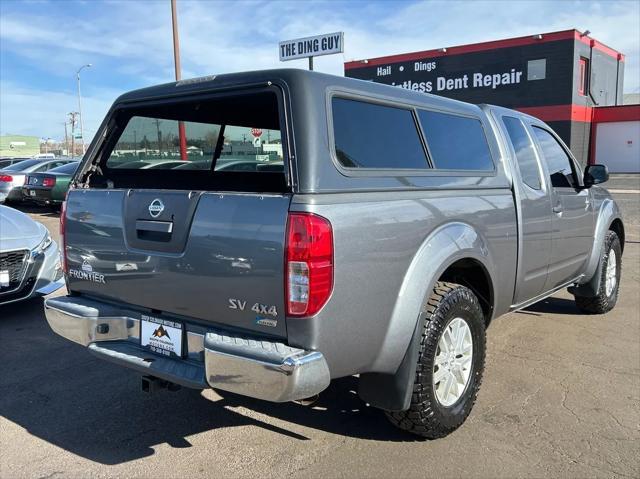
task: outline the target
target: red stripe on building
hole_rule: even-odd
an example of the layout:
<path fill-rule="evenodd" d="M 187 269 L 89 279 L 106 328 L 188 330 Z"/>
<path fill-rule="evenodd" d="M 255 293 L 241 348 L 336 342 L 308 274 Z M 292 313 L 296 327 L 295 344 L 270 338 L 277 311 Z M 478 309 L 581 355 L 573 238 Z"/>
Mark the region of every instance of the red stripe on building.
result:
<path fill-rule="evenodd" d="M 448 47 L 444 49 L 435 49 L 381 57 L 364 60 L 345 62 L 344 66 L 345 70 L 388 64 L 392 63 L 419 60 L 427 58 L 435 58 L 445 56 L 453 56 L 466 53 L 481 52 L 504 48 L 516 47 L 540 43 L 567 40 L 577 40 L 587 44 L 600 51 L 624 62 L 624 55 L 587 36 L 583 36 L 576 30 L 562 31 L 542 34 L 540 39 L 535 35 L 458 46 Z"/>
<path fill-rule="evenodd" d="M 593 109 L 593 122 L 596 123 L 612 122 L 631 121 L 640 121 L 640 105 L 622 105 L 624 106 L 598 107 Z"/>
<path fill-rule="evenodd" d="M 574 36 L 575 40 L 579 41 L 593 48 L 619 60 L 624 61 L 625 59 L 624 55 L 611 48 L 604 44 L 588 36 L 584 36 L 578 31 L 574 30 Z"/>
<path fill-rule="evenodd" d="M 562 121 L 592 122 L 593 109 L 592 107 L 573 104 L 569 104 L 565 105 L 556 105 L 536 107 L 515 108 L 519 111 L 535 117 L 545 122 Z"/>

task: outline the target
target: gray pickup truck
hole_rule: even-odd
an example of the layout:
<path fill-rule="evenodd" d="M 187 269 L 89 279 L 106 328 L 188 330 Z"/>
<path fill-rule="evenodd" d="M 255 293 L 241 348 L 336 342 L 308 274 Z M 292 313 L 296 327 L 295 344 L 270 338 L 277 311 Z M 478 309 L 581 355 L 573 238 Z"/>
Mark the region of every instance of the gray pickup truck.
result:
<path fill-rule="evenodd" d="M 320 393 L 336 378 L 359 374 L 359 397 L 384 411 L 395 426 L 431 438 L 446 435 L 464 423 L 477 397 L 485 362 L 485 330 L 495 317 L 526 307 L 568 286 L 582 312 L 605 313 L 616 305 L 625 233 L 619 209 L 607 191 L 594 185 L 609 178 L 605 166 L 589 165 L 584 172 L 558 136 L 542 121 L 515 111 L 487 105 L 478 106 L 383 85 L 300 70 L 273 70 L 200 78 L 133 91 L 117 99 L 100 128 L 74 178 L 61 218 L 65 274 L 69 295 L 46 300 L 46 317 L 53 331 L 88 348 L 92 354 L 142 373 L 143 388 L 173 387 L 214 388 L 274 402 L 303 401 Z"/>

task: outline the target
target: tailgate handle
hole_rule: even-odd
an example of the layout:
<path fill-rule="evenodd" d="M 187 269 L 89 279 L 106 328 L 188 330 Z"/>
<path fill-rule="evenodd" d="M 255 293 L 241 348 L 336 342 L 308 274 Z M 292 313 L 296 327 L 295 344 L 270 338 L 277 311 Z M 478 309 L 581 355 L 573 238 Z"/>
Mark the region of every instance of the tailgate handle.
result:
<path fill-rule="evenodd" d="M 171 234 L 173 229 L 173 222 L 162 221 L 144 220 L 136 220 L 136 230 L 139 232 L 150 232 Z"/>

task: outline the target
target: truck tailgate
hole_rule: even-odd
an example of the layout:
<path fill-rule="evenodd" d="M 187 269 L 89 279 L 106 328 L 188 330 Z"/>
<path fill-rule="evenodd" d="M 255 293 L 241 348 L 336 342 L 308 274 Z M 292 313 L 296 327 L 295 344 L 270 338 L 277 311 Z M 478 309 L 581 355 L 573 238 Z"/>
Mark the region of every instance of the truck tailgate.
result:
<path fill-rule="evenodd" d="M 284 294 L 284 243 L 290 196 L 277 194 L 225 193 L 173 190 L 127 190 L 87 189 L 70 191 L 67 201 L 65 236 L 69 290 L 73 293 L 82 293 L 235 329 L 250 330 L 282 338 L 286 337 Z"/>

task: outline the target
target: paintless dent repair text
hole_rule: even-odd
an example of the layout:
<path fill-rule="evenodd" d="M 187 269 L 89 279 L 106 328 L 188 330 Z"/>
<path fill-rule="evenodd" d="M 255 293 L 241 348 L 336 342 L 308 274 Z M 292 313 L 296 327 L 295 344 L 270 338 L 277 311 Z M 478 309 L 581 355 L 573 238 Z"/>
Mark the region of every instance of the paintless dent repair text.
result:
<path fill-rule="evenodd" d="M 467 74 L 457 77 L 449 78 L 442 76 L 437 77 L 435 81 L 423 81 L 419 82 L 410 80 L 404 81 L 401 83 L 392 82 L 392 85 L 410 90 L 429 93 L 435 91 L 439 92 L 443 91 L 462 90 L 473 88 L 490 88 L 495 89 L 501 86 L 519 84 L 521 80 L 523 72 L 512 68 L 508 72 L 489 74 L 479 73 Z M 391 65 L 385 68 L 380 67 L 383 76 L 385 70 L 391 71 Z"/>

